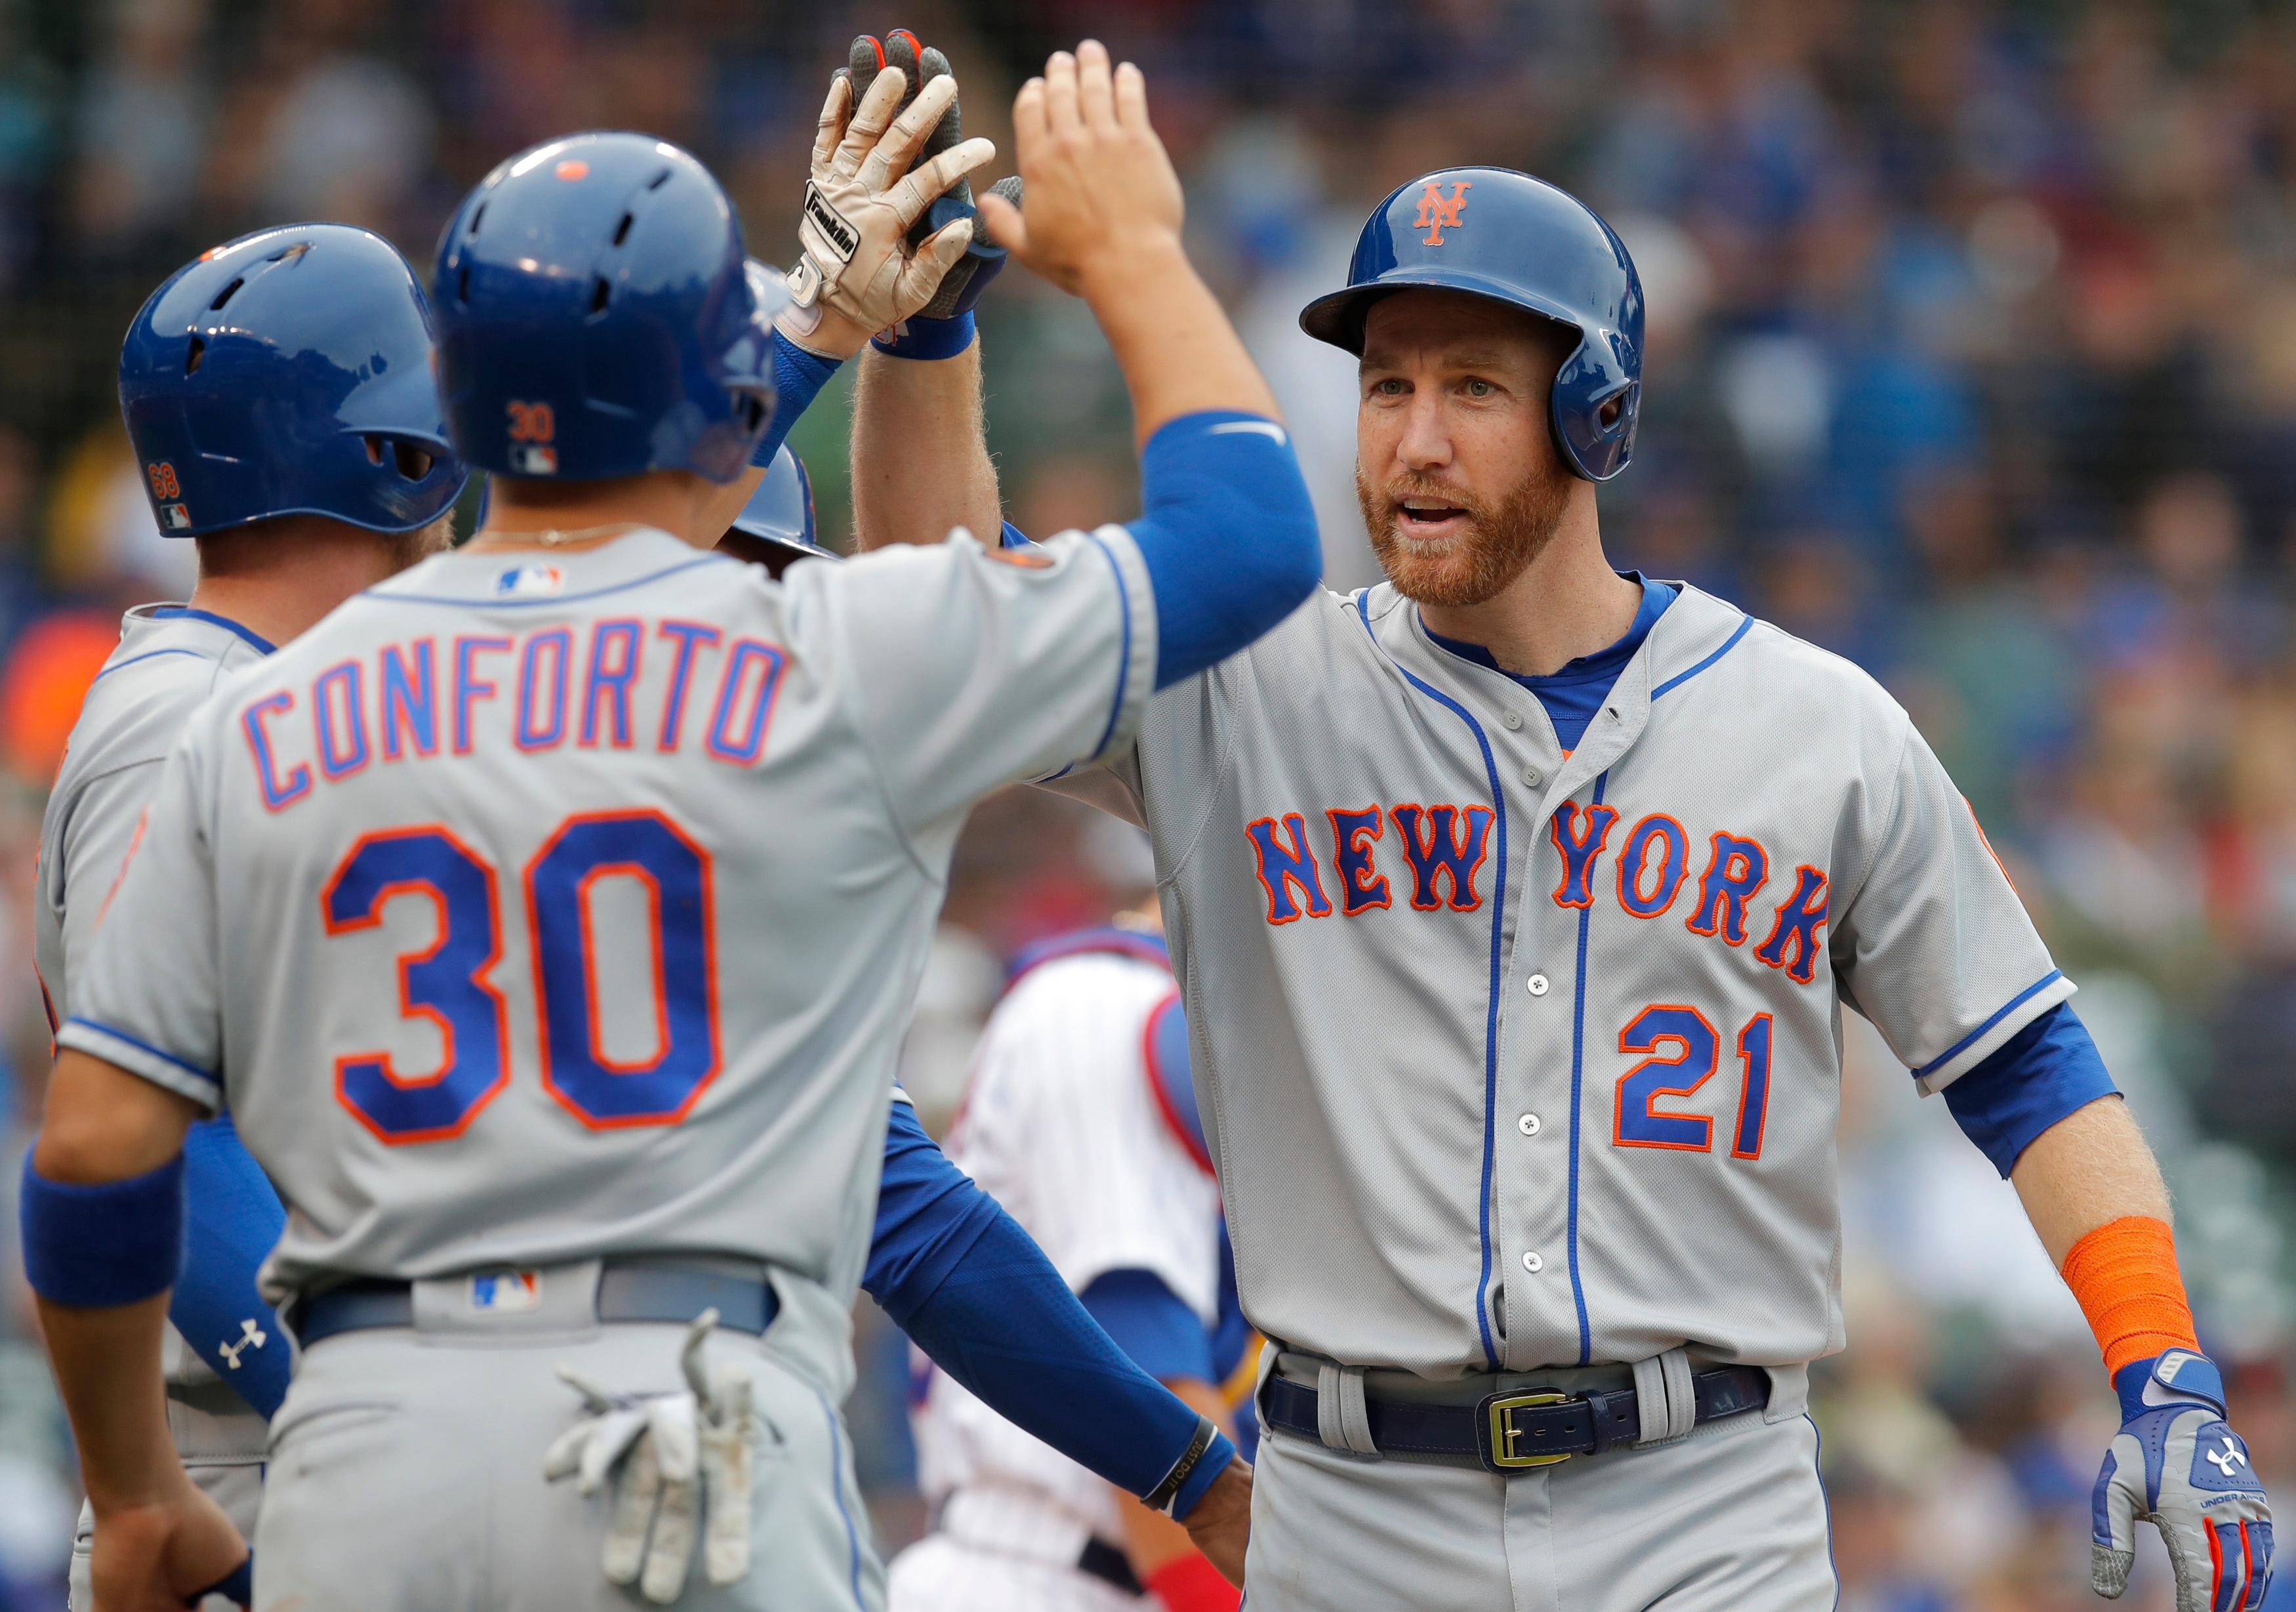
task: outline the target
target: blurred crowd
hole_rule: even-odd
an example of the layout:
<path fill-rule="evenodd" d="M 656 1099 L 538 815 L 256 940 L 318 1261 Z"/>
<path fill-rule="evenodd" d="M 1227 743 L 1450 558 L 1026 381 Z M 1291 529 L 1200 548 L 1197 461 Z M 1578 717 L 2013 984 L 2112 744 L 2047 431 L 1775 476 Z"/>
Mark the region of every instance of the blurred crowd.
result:
<path fill-rule="evenodd" d="M 373 226 L 425 270 L 447 207 L 492 162 L 539 137 L 583 127 L 635 127 L 690 144 L 728 180 L 759 256 L 785 261 L 824 77 L 853 33 L 909 25 L 957 63 L 968 132 L 1003 136 L 1011 91 L 1048 48 L 1092 30 L 1148 70 L 1153 112 L 1186 182 L 1192 248 L 1275 381 L 1315 487 L 1334 587 L 1374 575 L 1352 498 L 1352 370 L 1292 325 L 1300 304 L 1339 282 L 1361 218 L 1395 184 L 1450 161 L 1518 166 L 1575 188 L 1614 222 L 1639 261 L 1650 309 L 1644 424 L 1633 469 L 1603 495 L 1603 530 L 1617 563 L 1706 587 L 1873 670 L 1912 708 L 2007 860 L 2172 1177 L 2187 1276 L 2261 1473 L 2296 1506 L 2289 1199 L 2296 1152 L 2296 29 L 2287 7 L 2219 0 L 905 0 L 906 11 L 710 0 L 0 0 L 0 1044 L 10 1171 L 37 1111 L 47 1052 L 26 912 L 40 802 L 79 698 L 127 603 L 182 595 L 191 556 L 154 533 L 111 394 L 119 335 L 158 278 L 203 247 L 258 225 L 320 217 Z M 1860 1025 L 1850 1025 L 1843 1167 L 1850 1352 L 1822 1370 L 1817 1407 L 1847 1612 L 2051 1612 L 2086 1606 L 2087 1492 L 2114 1417 L 2091 1342 L 2002 1182 Z M 1015 794 L 982 809 L 967 839 L 904 1073 L 929 1112 L 946 1115 L 1006 956 L 1046 932 L 1098 919 L 1138 872 L 1139 845 L 1054 800 Z M 983 307 L 991 432 L 1013 520 L 1036 534 L 1129 514 L 1134 484 L 1121 386 L 1082 308 L 1014 272 Z M 62 1426 L 13 1280 L 0 1294 L 0 1608 L 56 1606 L 75 1492 Z M 901 1342 L 865 1313 L 856 1435 L 889 1547 L 922 1526 L 902 1411 Z M 798 429 L 832 541 L 845 527 L 844 405 L 827 396 Z M 2166 1606 L 2156 1550 L 2128 1604 Z"/>

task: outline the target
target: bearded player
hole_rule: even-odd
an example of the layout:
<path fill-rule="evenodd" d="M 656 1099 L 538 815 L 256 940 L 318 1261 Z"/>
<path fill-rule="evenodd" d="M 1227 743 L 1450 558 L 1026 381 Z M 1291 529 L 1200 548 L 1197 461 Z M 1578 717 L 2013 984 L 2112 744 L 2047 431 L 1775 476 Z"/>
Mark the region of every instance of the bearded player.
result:
<path fill-rule="evenodd" d="M 1390 194 L 1366 223 L 1344 288 L 1309 304 L 1301 325 L 1358 359 L 1357 486 L 1384 585 L 1314 598 L 1259 646 L 1160 695 L 1125 754 L 1061 781 L 1149 827 L 1248 1316 L 1268 1336 L 1249 1599 L 1266 1612 L 1418 1603 L 1603 1609 L 1826 1608 L 1837 1596 L 1807 1398 L 1808 1362 L 1844 1346 L 1838 1275 L 1839 1012 L 1860 1012 L 2006 1177 L 2094 1328 L 2123 1415 L 2095 1491 L 2093 1579 L 2107 1597 L 2125 1589 L 2144 1518 L 2166 1542 L 2181 1612 L 2259 1607 L 2273 1557 L 2269 1509 L 2194 1331 L 2160 1174 L 2027 914 L 1964 802 L 1903 710 L 1865 673 L 1692 587 L 1619 572 L 1603 554 L 1595 489 L 1628 467 L 1640 398 L 1643 292 L 1624 244 L 1577 199 L 1526 175 L 1476 167 L 1429 174 Z M 906 514 L 890 503 L 861 535 L 881 541 Z"/>

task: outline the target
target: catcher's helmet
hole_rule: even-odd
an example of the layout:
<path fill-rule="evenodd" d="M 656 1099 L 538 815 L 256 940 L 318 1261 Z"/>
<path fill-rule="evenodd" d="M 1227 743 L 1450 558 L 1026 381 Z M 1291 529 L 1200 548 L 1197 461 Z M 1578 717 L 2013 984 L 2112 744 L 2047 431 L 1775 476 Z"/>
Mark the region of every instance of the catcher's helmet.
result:
<path fill-rule="evenodd" d="M 1554 380 L 1550 414 L 1557 446 L 1576 474 L 1600 483 L 1618 474 L 1630 458 L 1638 411 L 1644 317 L 1643 292 L 1628 252 L 1609 226 L 1576 197 L 1528 175 L 1496 168 L 1460 168 L 1437 171 L 1397 189 L 1374 211 L 1360 234 L 1344 289 L 1315 300 L 1303 309 L 1299 323 L 1311 335 L 1360 355 L 1369 304 L 1410 286 L 1447 288 L 1514 305 L 1578 330 L 1580 340 Z"/>
<path fill-rule="evenodd" d="M 765 567 L 777 578 L 791 562 L 807 557 L 839 558 L 837 552 L 818 543 L 810 481 L 801 463 L 785 444 L 777 450 L 764 476 L 730 526 L 719 547 Z"/>
<path fill-rule="evenodd" d="M 450 508 L 468 475 L 448 446 L 433 378 L 430 314 L 410 267 L 388 243 L 364 229 L 324 223 L 266 230 L 215 247 L 165 280 L 137 313 L 121 347 L 118 383 L 124 420 L 162 533 L 193 538 L 277 515 L 316 514 L 383 532 L 417 530 Z"/>
<path fill-rule="evenodd" d="M 501 164 L 464 198 L 442 237 L 433 289 L 439 325 L 439 380 L 450 435 L 472 466 L 512 476 L 594 480 L 679 468 L 723 484 L 743 470 L 775 406 L 770 321 L 788 299 L 777 275 L 746 261 L 741 230 L 724 191 L 698 160 L 676 146 L 637 133 L 588 133 L 550 141 Z"/>

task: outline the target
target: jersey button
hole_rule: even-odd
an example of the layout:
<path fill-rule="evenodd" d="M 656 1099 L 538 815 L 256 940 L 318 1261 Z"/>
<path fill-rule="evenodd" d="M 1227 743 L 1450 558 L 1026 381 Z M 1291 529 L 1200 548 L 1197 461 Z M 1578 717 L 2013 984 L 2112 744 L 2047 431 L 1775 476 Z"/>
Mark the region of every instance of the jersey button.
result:
<path fill-rule="evenodd" d="M 1529 976 L 1527 986 L 1529 994 L 1535 997 L 1542 997 L 1548 993 L 1550 983 L 1548 978 L 1542 973 L 1535 973 Z"/>
<path fill-rule="evenodd" d="M 1518 1123 L 1519 1131 L 1527 1138 L 1536 1136 L 1541 1129 L 1541 1121 L 1536 1114 L 1525 1113 L 1519 1117 Z"/>
<path fill-rule="evenodd" d="M 1544 1262 L 1540 1254 L 1535 1251 L 1524 1253 L 1522 1259 L 1522 1263 L 1527 1271 L 1536 1275 L 1543 1270 Z"/>
<path fill-rule="evenodd" d="M 1523 725 L 1524 720 L 1518 711 L 1508 709 L 1502 711 L 1500 720 L 1503 726 L 1511 730 L 1519 730 Z"/>
<path fill-rule="evenodd" d="M 1544 783 L 1544 776 L 1538 769 L 1534 766 L 1524 768 L 1521 775 L 1522 781 L 1526 785 L 1536 788 Z"/>

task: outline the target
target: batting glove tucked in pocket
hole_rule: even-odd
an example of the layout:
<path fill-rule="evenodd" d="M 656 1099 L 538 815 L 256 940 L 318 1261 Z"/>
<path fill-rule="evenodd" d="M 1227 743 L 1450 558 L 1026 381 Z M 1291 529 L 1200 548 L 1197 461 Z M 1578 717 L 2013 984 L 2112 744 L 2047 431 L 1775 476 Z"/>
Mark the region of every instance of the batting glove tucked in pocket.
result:
<path fill-rule="evenodd" d="M 2212 1361 L 2189 1351 L 2173 1349 L 2152 1361 L 2126 1367 L 2119 1375 L 2125 1419 L 2106 1456 L 2093 1496 L 2092 1583 L 2099 1594 L 2117 1599 L 2127 1586 L 2135 1560 L 2135 1522 L 2142 1517 L 2156 1524 L 2169 1551 L 2176 1580 L 2177 1612 L 2254 1612 L 2262 1606 L 2271 1576 L 2273 1534 L 2268 1502 L 2242 1441 L 2226 1422 L 2222 1379 Z"/>
<path fill-rule="evenodd" d="M 704 1342 L 719 1318 L 714 1308 L 695 1318 L 679 1356 L 686 1392 L 636 1395 L 616 1392 L 562 1364 L 558 1375 L 584 1397 L 588 1414 L 551 1444 L 544 1461 L 545 1476 L 554 1482 L 573 1476 L 583 1496 L 595 1494 L 619 1468 L 618 1500 L 603 1550 L 603 1576 L 618 1585 L 635 1583 L 650 1600 L 667 1606 L 684 1590 L 698 1531 L 702 1536 L 705 1575 L 712 1585 L 732 1584 L 747 1575 L 751 1560 L 751 1473 L 757 1439 L 750 1379 L 737 1364 L 706 1365 Z"/>

